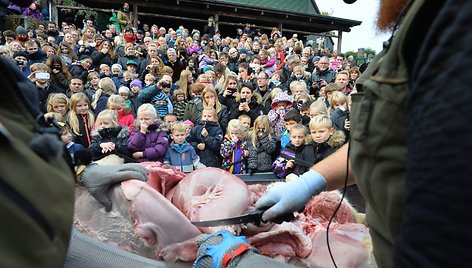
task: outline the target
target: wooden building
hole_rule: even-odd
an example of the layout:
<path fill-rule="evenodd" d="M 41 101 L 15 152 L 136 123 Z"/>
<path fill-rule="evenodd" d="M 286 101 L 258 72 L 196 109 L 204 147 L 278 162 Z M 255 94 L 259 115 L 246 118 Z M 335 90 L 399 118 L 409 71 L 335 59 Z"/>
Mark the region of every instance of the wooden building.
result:
<path fill-rule="evenodd" d="M 302 39 L 308 36 L 322 37 L 326 40 L 333 38 L 338 38 L 337 50 L 340 51 L 343 32 L 350 32 L 351 28 L 362 23 L 358 21 L 322 15 L 314 0 L 200 0 L 134 0 L 126 1 L 104 0 L 75 0 L 76 2 L 84 5 L 92 10 L 104 11 L 121 8 L 124 2 L 128 2 L 132 11 L 141 22 L 151 22 L 164 27 L 176 27 L 183 24 L 186 28 L 202 29 L 207 22 L 209 16 L 213 16 L 216 24 L 216 29 L 220 31 L 223 36 L 234 36 L 238 27 L 244 27 L 244 23 L 248 23 L 268 34 L 273 27 L 277 27 L 286 36 L 290 36 L 296 32 Z M 58 0 L 51 0 L 54 8 L 60 8 L 65 6 L 53 4 Z"/>

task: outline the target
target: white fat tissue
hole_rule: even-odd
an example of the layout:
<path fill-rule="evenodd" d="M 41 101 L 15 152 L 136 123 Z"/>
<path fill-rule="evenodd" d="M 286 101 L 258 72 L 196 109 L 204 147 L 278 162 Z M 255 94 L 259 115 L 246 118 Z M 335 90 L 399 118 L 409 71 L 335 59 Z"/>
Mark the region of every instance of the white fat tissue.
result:
<path fill-rule="evenodd" d="M 278 260 L 290 263 L 300 267 L 333 267 L 326 243 L 326 234 L 328 222 L 341 199 L 339 192 L 324 192 L 310 199 L 302 213 L 297 213 L 293 221 L 280 224 L 269 223 L 258 226 L 251 224 L 198 228 L 193 225 L 191 221 L 211 220 L 237 216 L 254 210 L 254 204 L 272 185 L 253 184 L 248 185 L 236 176 L 218 168 L 203 168 L 188 174 L 183 173 L 171 166 L 156 162 L 139 163 L 149 170 L 148 183 L 133 180 L 125 181 L 108 192 L 114 206 L 109 213 L 83 188 L 77 187 L 74 224 L 84 234 L 101 241 L 142 256 L 159 260 L 192 262 L 196 259 L 197 248 L 195 244 L 196 237 L 203 233 L 212 233 L 222 229 L 241 235 L 247 236 L 249 242 L 263 254 Z M 348 201 L 344 200 L 329 229 L 330 246 L 338 267 L 373 267 L 372 244 L 368 228 L 362 222 L 363 214 L 357 213 Z M 105 163 L 115 163 L 120 160 L 110 157 Z"/>

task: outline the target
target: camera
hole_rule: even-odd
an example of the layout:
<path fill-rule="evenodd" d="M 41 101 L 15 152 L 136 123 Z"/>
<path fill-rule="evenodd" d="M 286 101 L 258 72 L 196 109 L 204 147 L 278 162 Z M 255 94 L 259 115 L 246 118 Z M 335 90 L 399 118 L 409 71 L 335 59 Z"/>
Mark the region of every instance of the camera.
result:
<path fill-rule="evenodd" d="M 162 82 L 161 84 L 162 88 L 170 88 L 171 86 L 171 84 L 166 82 Z"/>
<path fill-rule="evenodd" d="M 297 101 L 299 105 L 303 105 L 304 103 L 304 101 L 303 100 L 299 100 Z"/>
<path fill-rule="evenodd" d="M 20 61 L 16 60 L 16 64 L 19 66 L 24 66 L 25 62 L 24 61 Z"/>
<path fill-rule="evenodd" d="M 246 98 L 241 98 L 240 101 L 240 103 L 245 103 L 247 101 Z"/>

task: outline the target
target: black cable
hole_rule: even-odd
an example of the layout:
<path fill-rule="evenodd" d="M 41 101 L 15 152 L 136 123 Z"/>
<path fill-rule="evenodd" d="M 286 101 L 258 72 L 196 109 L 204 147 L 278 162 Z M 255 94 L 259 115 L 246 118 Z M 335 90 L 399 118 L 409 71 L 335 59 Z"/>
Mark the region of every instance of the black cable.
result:
<path fill-rule="evenodd" d="M 350 146 L 349 144 L 350 138 L 347 144 L 348 147 L 346 163 L 346 170 L 344 184 L 342 193 L 340 201 L 332 215 L 328 223 L 327 229 L 326 232 L 326 240 L 329 254 L 333 264 L 335 268 L 337 268 L 337 266 L 335 260 L 333 256 L 329 242 L 329 232 L 330 226 L 333 220 L 340 208 L 344 199 L 346 193 L 348 181 L 349 171 L 349 162 Z"/>

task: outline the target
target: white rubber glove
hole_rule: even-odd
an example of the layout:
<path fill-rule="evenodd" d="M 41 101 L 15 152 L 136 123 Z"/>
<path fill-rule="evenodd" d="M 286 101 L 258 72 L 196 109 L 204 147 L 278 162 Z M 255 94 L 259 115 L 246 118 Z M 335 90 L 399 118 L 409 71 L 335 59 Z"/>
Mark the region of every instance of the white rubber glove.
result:
<path fill-rule="evenodd" d="M 326 189 L 327 183 L 323 176 L 314 170 L 311 169 L 303 174 L 297 179 L 284 183 L 279 184 L 272 187 L 256 202 L 256 209 L 264 209 L 269 208 L 263 213 L 262 220 L 266 222 L 279 218 L 284 217 L 289 214 L 299 210 L 304 207 L 311 197 L 320 193 Z"/>

